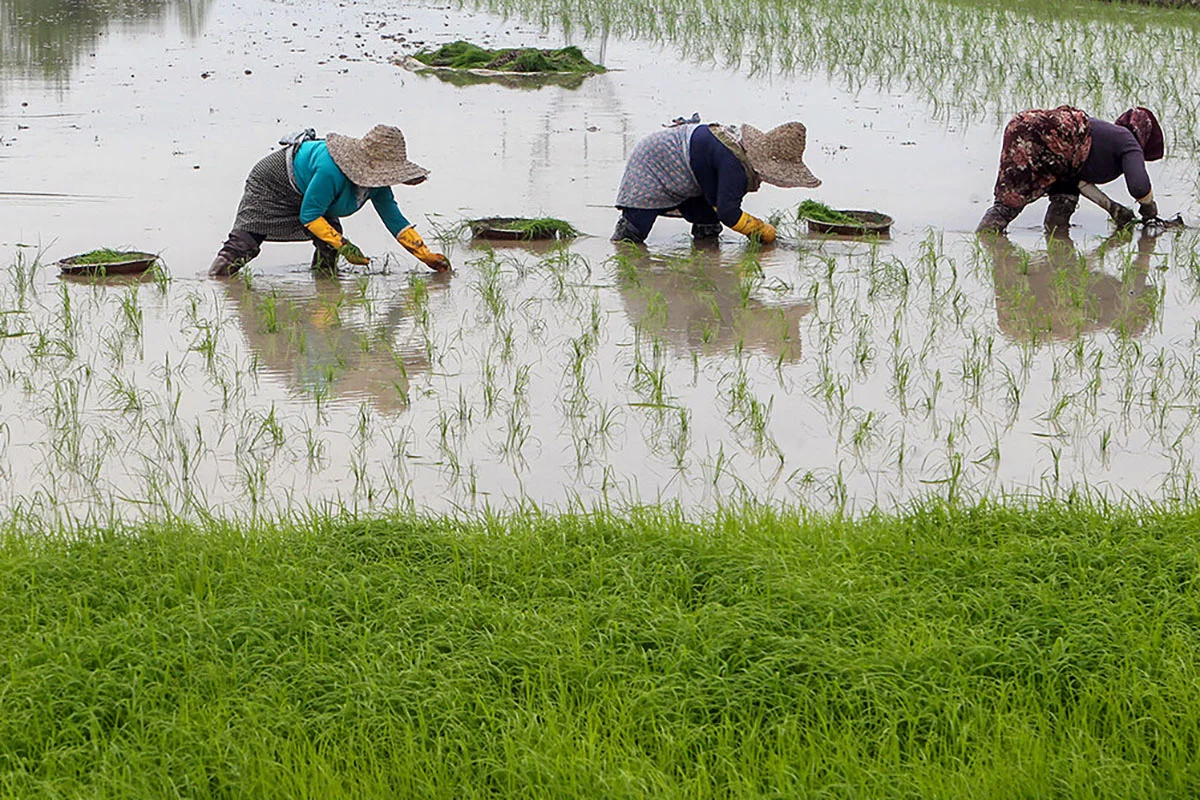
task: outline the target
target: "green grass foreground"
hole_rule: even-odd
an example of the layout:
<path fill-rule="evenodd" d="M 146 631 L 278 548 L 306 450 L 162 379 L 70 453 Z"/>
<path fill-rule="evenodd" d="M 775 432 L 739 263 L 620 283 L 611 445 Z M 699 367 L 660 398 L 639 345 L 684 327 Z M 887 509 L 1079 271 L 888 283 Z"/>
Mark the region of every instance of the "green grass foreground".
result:
<path fill-rule="evenodd" d="M 900 514 L 854 521 L 749 509 L 690 522 L 672 511 L 524 516 L 469 521 L 405 518 L 274 523 L 243 532 L 231 523 L 161 526 L 60 536 L 8 531 L 0 550 L 0 795 L 50 798 L 619 797 L 1187 797 L 1200 790 L 1200 511 L 1068 506 L 950 508 L 935 504 Z"/>

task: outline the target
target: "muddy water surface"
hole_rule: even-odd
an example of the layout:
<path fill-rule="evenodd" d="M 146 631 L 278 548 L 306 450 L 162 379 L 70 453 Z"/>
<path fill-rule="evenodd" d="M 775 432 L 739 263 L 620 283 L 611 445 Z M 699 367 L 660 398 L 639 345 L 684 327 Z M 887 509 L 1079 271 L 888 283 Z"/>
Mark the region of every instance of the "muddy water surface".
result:
<path fill-rule="evenodd" d="M 0 0 L 6 40 L 0 65 L 0 236 L 8 269 L 0 277 L 0 503 L 43 513 L 136 515 L 202 509 L 266 512 L 328 502 L 447 509 L 538 503 L 676 500 L 699 507 L 748 496 L 865 509 L 935 492 L 1097 491 L 1174 497 L 1191 491 L 1196 438 L 1196 316 L 1200 245 L 1192 233 L 1112 238 L 1100 212 L 1081 208 L 1069 242 L 1048 242 L 1039 234 L 1040 205 L 1020 217 L 1010 240 L 983 247 L 969 232 L 989 201 L 1001 126 L 993 114 L 947 114 L 910 82 L 882 80 L 855 90 L 823 71 L 719 67 L 625 33 L 579 39 L 487 13 L 429 6 L 329 5 L 238 1 L 126 4 L 79 19 L 66 13 L 35 25 L 32 4 Z M 310 275 L 308 245 L 268 244 L 245 280 L 214 282 L 203 274 L 231 221 L 246 173 L 283 133 L 309 126 L 358 135 L 380 120 L 404 127 L 412 157 L 433 171 L 426 185 L 396 190 L 402 208 L 430 240 L 465 218 L 495 214 L 560 215 L 592 235 L 564 247 L 481 247 L 445 240 L 456 274 L 432 277 L 399 250 L 369 209 L 347 220 L 347 233 L 377 260 L 370 269 L 329 279 Z M 826 183 L 813 193 L 765 188 L 746 207 L 762 216 L 814 196 L 834 206 L 882 209 L 898 219 L 892 239 L 875 245 L 810 239 L 794 224 L 778 245 L 756 252 L 730 232 L 717 248 L 692 248 L 683 222 L 661 220 L 645 252 L 621 253 L 607 241 L 622 165 L 634 142 L 669 118 L 698 110 L 709 118 L 767 126 L 797 117 L 810 126 L 810 166 Z M 462 37 L 502 44 L 577 43 L 612 69 L 575 87 L 458 86 L 392 66 L 392 55 Z M 124 284 L 59 281 L 52 260 L 102 245 L 161 251 L 171 280 Z M 1196 156 L 1182 146 L 1152 172 L 1163 211 L 1196 212 Z"/>

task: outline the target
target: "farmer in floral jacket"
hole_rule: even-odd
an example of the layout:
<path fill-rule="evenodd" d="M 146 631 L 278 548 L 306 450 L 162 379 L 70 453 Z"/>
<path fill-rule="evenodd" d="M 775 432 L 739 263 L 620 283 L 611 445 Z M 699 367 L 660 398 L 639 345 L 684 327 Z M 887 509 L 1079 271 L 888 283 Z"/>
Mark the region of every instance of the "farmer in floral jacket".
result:
<path fill-rule="evenodd" d="M 1153 112 L 1143 107 L 1130 108 L 1112 123 L 1089 116 L 1086 112 L 1066 105 L 1051 110 L 1033 109 L 1018 113 L 1005 128 L 994 202 L 982 218 L 977 231 L 1002 232 L 1026 205 L 1048 194 L 1051 201 L 1044 220 L 1046 230 L 1067 230 L 1081 193 L 1109 213 L 1118 226 L 1130 225 L 1135 219 L 1133 211 L 1111 199 L 1096 187 L 1124 175 L 1129 194 L 1138 202 L 1142 219 L 1157 219 L 1158 212 L 1145 162 L 1161 159 L 1164 151 L 1163 131 Z"/>
<path fill-rule="evenodd" d="M 289 145 L 263 158 L 249 174 L 233 228 L 210 268 L 210 276 L 231 276 L 259 254 L 262 241 L 312 241 L 314 245 L 313 269 L 335 271 L 339 254 L 352 264 L 368 265 L 369 259 L 343 235 L 339 218 L 355 213 L 369 200 L 392 235 L 414 256 L 436 271 L 447 271 L 451 265 L 445 256 L 430 250 L 412 225 L 399 210 L 390 187 L 396 184 L 417 185 L 425 180 L 429 171 L 407 159 L 405 141 L 400 128 L 378 125 L 360 139 L 331 133 L 321 141 L 311 129 L 282 143 Z"/>

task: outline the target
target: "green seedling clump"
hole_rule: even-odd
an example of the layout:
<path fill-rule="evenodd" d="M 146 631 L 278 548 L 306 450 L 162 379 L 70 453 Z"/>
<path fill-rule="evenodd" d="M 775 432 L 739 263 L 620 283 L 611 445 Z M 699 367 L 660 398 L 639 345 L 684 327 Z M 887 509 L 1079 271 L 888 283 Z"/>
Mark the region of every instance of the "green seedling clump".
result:
<path fill-rule="evenodd" d="M 841 211 L 834 209 L 823 203 L 812 200 L 805 200 L 798 206 L 797 215 L 799 219 L 806 219 L 830 224 L 862 226 L 862 221 Z"/>
<path fill-rule="evenodd" d="M 508 239 L 515 238 L 531 240 L 536 239 L 565 239 L 574 238 L 580 235 L 580 231 L 567 221 L 551 217 L 531 218 L 518 218 L 493 217 L 466 221 L 465 226 L 469 228 L 474 236 L 485 238 L 501 238 Z"/>
<path fill-rule="evenodd" d="M 412 57 L 429 66 L 469 69 L 477 68 L 519 73 L 554 72 L 596 73 L 606 71 L 603 67 L 588 60 L 578 48 L 573 46 L 552 50 L 545 50 L 533 48 L 518 48 L 495 50 L 486 49 L 465 41 L 457 41 L 432 51 L 420 51 Z"/>
<path fill-rule="evenodd" d="M 544 217 L 540 218 L 514 220 L 503 225 L 504 229 L 517 231 L 522 234 L 523 238 L 536 239 L 565 238 L 575 238 L 581 233 L 568 222 L 557 218 Z"/>
<path fill-rule="evenodd" d="M 106 248 L 91 251 L 71 258 L 70 262 L 77 265 L 108 264 L 126 261 L 143 254 Z"/>
<path fill-rule="evenodd" d="M 416 59 L 430 66 L 438 66 L 464 69 L 484 67 L 496 57 L 494 51 L 484 49 L 465 41 L 457 41 L 446 45 L 434 51 L 422 51 L 413 55 Z"/>

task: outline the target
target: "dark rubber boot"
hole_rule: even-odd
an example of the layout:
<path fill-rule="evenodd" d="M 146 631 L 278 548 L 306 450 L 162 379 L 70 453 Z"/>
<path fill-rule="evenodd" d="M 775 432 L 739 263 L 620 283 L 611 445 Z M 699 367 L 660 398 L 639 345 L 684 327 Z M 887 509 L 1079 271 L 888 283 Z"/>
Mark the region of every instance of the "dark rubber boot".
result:
<path fill-rule="evenodd" d="M 644 243 L 646 236 L 642 233 L 633 225 L 629 221 L 623 214 L 618 220 L 610 241 L 619 242 L 630 242 L 638 244 Z"/>
<path fill-rule="evenodd" d="M 314 242 L 314 252 L 311 264 L 311 270 L 332 274 L 337 272 L 337 268 L 338 250 L 325 242 Z"/>
<path fill-rule="evenodd" d="M 985 213 L 976 229 L 977 233 L 991 232 L 996 233 L 1003 233 L 1011 221 L 1017 217 L 1022 209 L 1009 206 L 1002 203 L 996 202 Z"/>
<path fill-rule="evenodd" d="M 1044 228 L 1047 233 L 1057 233 L 1064 234 L 1068 232 L 1070 225 L 1070 220 L 1078 205 L 1078 195 L 1068 194 L 1051 194 L 1049 198 L 1049 205 L 1044 218 Z"/>
<path fill-rule="evenodd" d="M 208 273 L 210 277 L 226 277 L 233 276 L 260 253 L 260 247 L 263 237 L 247 231 L 233 230 L 230 234 L 210 266 Z"/>
<path fill-rule="evenodd" d="M 338 266 L 338 249 L 313 236 L 312 240 L 314 245 L 314 252 L 310 269 L 328 274 L 336 274 Z M 339 217 L 325 216 L 326 220 L 338 233 L 342 233 L 343 229 Z"/>
<path fill-rule="evenodd" d="M 694 223 L 692 226 L 692 235 L 695 240 L 709 240 L 716 239 L 721 234 L 723 226 L 719 223 Z"/>

